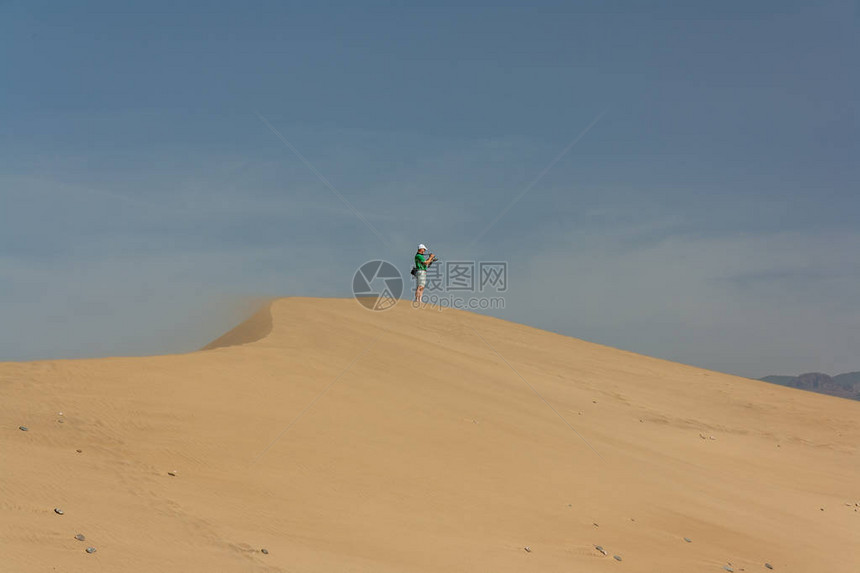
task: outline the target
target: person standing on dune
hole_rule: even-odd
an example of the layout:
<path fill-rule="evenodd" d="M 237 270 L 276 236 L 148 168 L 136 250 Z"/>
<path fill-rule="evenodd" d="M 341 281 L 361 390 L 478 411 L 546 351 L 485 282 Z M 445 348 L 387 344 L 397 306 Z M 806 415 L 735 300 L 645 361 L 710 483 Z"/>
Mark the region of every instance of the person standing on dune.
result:
<path fill-rule="evenodd" d="M 416 277 L 415 303 L 420 303 L 426 283 L 427 268 L 436 259 L 433 253 L 426 254 L 426 246 L 423 244 L 419 244 L 414 260 L 415 264 L 414 276 Z"/>

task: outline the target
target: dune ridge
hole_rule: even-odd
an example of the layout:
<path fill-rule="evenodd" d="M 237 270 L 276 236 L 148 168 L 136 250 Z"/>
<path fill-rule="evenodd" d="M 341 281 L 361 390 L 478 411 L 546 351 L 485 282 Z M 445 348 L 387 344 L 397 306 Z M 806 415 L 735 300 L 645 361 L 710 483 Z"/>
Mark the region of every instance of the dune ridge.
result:
<path fill-rule="evenodd" d="M 264 338 L 270 334 L 274 325 L 274 320 L 272 314 L 272 308 L 273 301 L 267 301 L 255 312 L 251 316 L 235 327 L 201 348 L 201 350 L 210 350 L 218 348 L 248 344 Z"/>
<path fill-rule="evenodd" d="M 200 352 L 167 356 L 0 364 L 0 445 L 0 545 L 9 571 L 436 571 L 759 571 L 801 571 L 856 572 L 860 557 L 860 403 L 773 385 L 639 355 L 468 312 L 412 308 L 405 301 L 386 312 L 369 312 L 353 300 L 291 298 L 274 301 Z"/>

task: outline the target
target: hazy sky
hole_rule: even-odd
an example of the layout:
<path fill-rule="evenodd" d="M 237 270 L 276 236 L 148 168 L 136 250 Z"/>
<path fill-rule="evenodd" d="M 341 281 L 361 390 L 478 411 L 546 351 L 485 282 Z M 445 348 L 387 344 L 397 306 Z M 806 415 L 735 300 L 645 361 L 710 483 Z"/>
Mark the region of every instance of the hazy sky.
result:
<path fill-rule="evenodd" d="M 187 351 L 199 347 L 230 327 L 258 296 L 349 296 L 353 272 L 365 260 L 383 258 L 407 268 L 419 240 L 447 259 L 506 260 L 510 266 L 506 309 L 498 316 L 609 345 L 745 376 L 860 370 L 860 17 L 856 2 L 667 2 L 449 3 L 111 2 L 3 2 L 0 16 L 0 360 Z M 366 226 L 264 122 L 268 121 L 370 224 Z"/>

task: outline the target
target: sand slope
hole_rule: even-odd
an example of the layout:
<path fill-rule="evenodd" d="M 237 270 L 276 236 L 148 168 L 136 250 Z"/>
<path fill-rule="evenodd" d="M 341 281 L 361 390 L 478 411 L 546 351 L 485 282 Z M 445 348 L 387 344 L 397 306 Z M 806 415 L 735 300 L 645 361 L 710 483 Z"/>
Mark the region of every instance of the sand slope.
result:
<path fill-rule="evenodd" d="M 649 358 L 482 316 L 456 311 L 414 310 L 405 302 L 386 312 L 369 312 L 352 300 L 282 299 L 203 351 L 173 356 L 0 364 L 0 550 L 4 571 L 595 571 L 721 571 L 730 562 L 735 571 L 763 571 L 767 561 L 779 572 L 860 572 L 860 439 L 860 404 Z"/>

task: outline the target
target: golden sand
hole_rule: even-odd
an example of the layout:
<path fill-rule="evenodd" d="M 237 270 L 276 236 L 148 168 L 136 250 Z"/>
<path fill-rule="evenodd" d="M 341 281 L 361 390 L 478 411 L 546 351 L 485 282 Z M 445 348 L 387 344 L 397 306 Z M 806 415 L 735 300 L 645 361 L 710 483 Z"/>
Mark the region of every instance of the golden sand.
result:
<path fill-rule="evenodd" d="M 0 363 L 0 551 L 2 571 L 76 571 L 517 572 L 676 572 L 765 571 L 766 561 L 777 571 L 846 573 L 860 570 L 860 404 L 642 356 L 467 312 L 411 308 L 405 300 L 387 312 L 369 312 L 351 299 L 280 299 L 199 352 L 170 356 Z"/>

